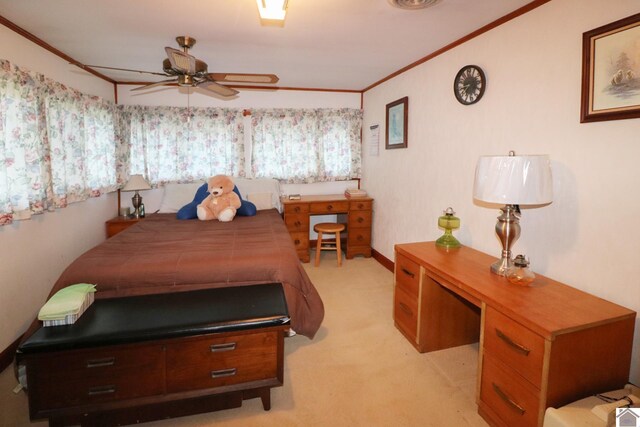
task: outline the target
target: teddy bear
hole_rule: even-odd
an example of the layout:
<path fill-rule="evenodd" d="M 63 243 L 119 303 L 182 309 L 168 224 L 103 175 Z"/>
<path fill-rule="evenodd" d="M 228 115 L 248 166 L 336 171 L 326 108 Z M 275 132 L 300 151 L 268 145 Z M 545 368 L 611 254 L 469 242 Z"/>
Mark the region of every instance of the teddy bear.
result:
<path fill-rule="evenodd" d="M 235 217 L 236 211 L 241 205 L 240 197 L 233 191 L 234 184 L 231 178 L 225 175 L 216 175 L 208 180 L 208 190 L 210 194 L 197 206 L 197 217 L 201 220 L 210 220 L 217 219 L 222 222 L 229 222 Z"/>

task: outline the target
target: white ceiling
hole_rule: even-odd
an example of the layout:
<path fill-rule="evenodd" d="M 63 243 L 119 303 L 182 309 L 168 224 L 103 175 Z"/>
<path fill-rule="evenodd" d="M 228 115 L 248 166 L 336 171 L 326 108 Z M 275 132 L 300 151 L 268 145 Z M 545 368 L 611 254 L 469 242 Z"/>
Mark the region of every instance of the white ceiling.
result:
<path fill-rule="evenodd" d="M 209 72 L 274 73 L 281 77 L 278 86 L 285 87 L 360 90 L 487 24 L 527 4 L 532 0 L 444 0 L 432 7 L 414 11 L 401 10 L 390 6 L 386 0 L 290 0 L 284 27 L 261 26 L 255 0 L 0 0 L 0 15 L 82 63 L 160 72 L 165 46 L 178 48 L 174 37 L 186 34 L 197 39 L 197 43 L 190 53 L 209 64 Z M 163 79 L 159 76 L 97 70 L 117 81 L 155 81 Z"/>

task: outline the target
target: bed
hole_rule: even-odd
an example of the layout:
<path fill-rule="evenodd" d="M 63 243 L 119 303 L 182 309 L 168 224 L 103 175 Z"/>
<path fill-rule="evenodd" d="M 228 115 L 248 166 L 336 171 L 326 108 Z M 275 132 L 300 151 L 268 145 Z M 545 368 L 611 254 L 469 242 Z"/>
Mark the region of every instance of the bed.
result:
<path fill-rule="evenodd" d="M 96 298 L 107 298 L 158 293 L 167 293 L 210 288 L 282 282 L 291 319 L 291 328 L 297 333 L 312 338 L 320 327 L 324 314 L 323 302 L 299 261 L 289 234 L 277 209 L 260 210 L 254 217 L 236 216 L 233 221 L 226 223 L 215 221 L 177 220 L 174 213 L 149 215 L 143 220 L 81 255 L 64 271 L 51 290 L 51 294 L 68 285 L 76 283 L 96 283 Z M 24 337 L 29 336 L 39 327 L 35 321 Z"/>

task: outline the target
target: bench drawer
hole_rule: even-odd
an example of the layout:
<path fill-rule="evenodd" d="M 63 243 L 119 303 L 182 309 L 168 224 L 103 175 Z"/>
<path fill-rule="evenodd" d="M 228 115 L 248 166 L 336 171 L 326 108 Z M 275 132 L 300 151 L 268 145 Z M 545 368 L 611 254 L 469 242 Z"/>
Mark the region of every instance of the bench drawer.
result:
<path fill-rule="evenodd" d="M 48 354 L 32 358 L 27 365 L 27 372 L 29 384 L 30 406 L 43 410 L 114 401 L 164 393 L 164 355 L 162 345 L 112 348 L 107 347 L 96 350 L 80 350 L 54 354 Z"/>
<path fill-rule="evenodd" d="M 167 392 L 173 392 L 210 388 L 254 381 L 277 378 L 278 362 L 278 331 L 270 331 L 217 338 L 203 337 L 167 345 L 166 353 L 167 363 Z"/>

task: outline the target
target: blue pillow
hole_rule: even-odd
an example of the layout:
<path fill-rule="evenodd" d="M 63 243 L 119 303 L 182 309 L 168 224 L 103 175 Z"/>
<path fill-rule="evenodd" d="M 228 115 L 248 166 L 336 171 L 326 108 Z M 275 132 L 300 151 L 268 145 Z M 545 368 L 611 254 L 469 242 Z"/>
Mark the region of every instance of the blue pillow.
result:
<path fill-rule="evenodd" d="M 197 218 L 197 206 L 209 195 L 208 188 L 208 184 L 204 183 L 196 192 L 194 200 L 180 209 L 177 213 L 176 218 L 182 220 Z M 241 201 L 241 207 L 237 209 L 236 214 L 240 216 L 252 216 L 256 215 L 257 210 L 255 205 L 249 201 L 243 200 L 238 189 L 234 186 L 234 192 L 237 194 Z"/>

